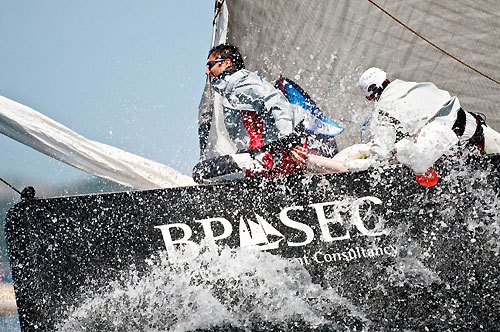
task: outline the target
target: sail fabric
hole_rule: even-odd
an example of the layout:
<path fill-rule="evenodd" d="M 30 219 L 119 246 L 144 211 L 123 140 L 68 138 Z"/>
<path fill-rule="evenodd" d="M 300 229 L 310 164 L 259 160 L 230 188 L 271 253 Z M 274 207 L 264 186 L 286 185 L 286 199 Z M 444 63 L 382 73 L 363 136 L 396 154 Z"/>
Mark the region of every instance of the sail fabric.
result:
<path fill-rule="evenodd" d="M 198 120 L 200 144 L 200 156 L 202 160 L 236 153 L 238 149 L 229 137 L 229 133 L 225 127 L 222 102 L 223 98 L 220 94 L 214 92 L 207 77 L 205 86 L 199 107 L 199 115 Z M 214 22 L 214 27 L 211 44 L 212 47 L 226 42 L 228 23 L 228 11 L 225 1 L 217 1 L 216 6 Z"/>
<path fill-rule="evenodd" d="M 295 81 L 309 94 L 328 118 L 347 129 L 336 138 L 340 149 L 366 139 L 362 136 L 364 125 L 369 120 L 374 106 L 367 103 L 357 83 L 362 72 L 371 67 L 378 67 L 387 72 L 390 79 L 399 79 L 418 82 L 430 82 L 458 97 L 464 110 L 486 114 L 486 123 L 495 130 L 500 130 L 500 115 L 498 101 L 500 94 L 500 85 L 480 75 L 433 47 L 391 18 L 367 0 L 306 1 L 298 0 L 224 0 L 227 7 L 227 26 L 226 41 L 239 47 L 244 57 L 246 68 L 257 72 L 269 81 L 274 81 L 282 75 Z M 401 21 L 423 36 L 462 61 L 495 79 L 500 81 L 500 37 L 500 1 L 457 0 L 446 2 L 438 0 L 415 0 L 401 1 L 375 0 L 377 4 Z"/>
<path fill-rule="evenodd" d="M 0 133 L 58 160 L 88 173 L 131 188 L 140 190 L 184 186 L 195 184 L 192 178 L 162 164 L 133 154 L 108 145 L 87 139 L 57 122 L 26 106 L 4 97 L 0 95 Z"/>

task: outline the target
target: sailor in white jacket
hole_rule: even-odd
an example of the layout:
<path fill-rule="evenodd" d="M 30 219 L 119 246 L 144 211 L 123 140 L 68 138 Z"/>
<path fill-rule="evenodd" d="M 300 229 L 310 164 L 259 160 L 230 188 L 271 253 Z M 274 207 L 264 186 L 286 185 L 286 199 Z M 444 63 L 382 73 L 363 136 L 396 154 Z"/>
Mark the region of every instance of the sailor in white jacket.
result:
<path fill-rule="evenodd" d="M 496 153 L 500 152 L 500 134 L 488 127 L 480 116 L 463 110 L 460 105 L 458 98 L 428 82 L 421 83 L 398 80 L 390 81 L 385 72 L 378 68 L 370 68 L 362 74 L 359 80 L 359 86 L 364 92 L 367 99 L 376 103 L 372 126 L 373 142 L 370 153 L 372 160 L 388 160 L 393 156 L 401 163 L 408 165 L 417 173 L 423 173 L 454 146 L 459 145 L 476 146 L 481 152 Z"/>

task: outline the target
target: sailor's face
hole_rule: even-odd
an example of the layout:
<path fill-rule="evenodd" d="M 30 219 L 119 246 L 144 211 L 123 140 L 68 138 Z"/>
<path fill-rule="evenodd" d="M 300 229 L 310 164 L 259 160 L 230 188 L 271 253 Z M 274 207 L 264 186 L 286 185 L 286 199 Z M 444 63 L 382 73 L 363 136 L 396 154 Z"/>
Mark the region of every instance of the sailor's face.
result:
<path fill-rule="evenodd" d="M 217 77 L 228 68 L 232 66 L 230 65 L 232 64 L 230 59 L 219 59 L 215 54 L 211 54 L 208 59 L 207 64 L 206 70 L 205 74 L 209 76 L 214 78 Z"/>
<path fill-rule="evenodd" d="M 375 94 L 376 96 L 375 89 L 376 91 L 376 86 L 377 85 L 373 84 L 369 86 L 368 91 L 368 92 L 372 92 L 371 93 L 368 97 L 367 95 L 366 98 L 368 101 L 374 101 L 375 99 Z"/>

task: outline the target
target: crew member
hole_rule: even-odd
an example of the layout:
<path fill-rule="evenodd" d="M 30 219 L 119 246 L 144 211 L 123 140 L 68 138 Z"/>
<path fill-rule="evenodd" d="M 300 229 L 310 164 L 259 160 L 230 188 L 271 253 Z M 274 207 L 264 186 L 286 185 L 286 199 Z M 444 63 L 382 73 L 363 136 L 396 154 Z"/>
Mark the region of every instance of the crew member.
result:
<path fill-rule="evenodd" d="M 214 180 L 231 178 L 251 177 L 257 174 L 270 177 L 289 174 L 304 169 L 307 157 L 305 149 L 297 137 L 294 106 L 289 103 L 282 93 L 261 77 L 256 74 L 245 69 L 243 59 L 237 47 L 229 44 L 222 44 L 210 49 L 207 65 L 206 73 L 210 78 L 212 88 L 223 97 L 223 112 L 225 126 L 231 139 L 240 152 L 235 155 L 218 157 L 200 162 L 193 170 L 193 177 L 198 181 Z M 283 146 L 265 150 L 265 147 L 281 141 L 285 142 Z"/>
<path fill-rule="evenodd" d="M 421 83 L 404 81 L 397 79 L 391 82 L 384 71 L 378 68 L 370 68 L 361 75 L 358 85 L 365 94 L 367 100 L 376 102 L 372 132 L 374 137 L 369 157 L 373 161 L 389 160 L 393 157 L 398 161 L 409 166 L 417 173 L 423 173 L 452 148 L 457 145 L 461 145 L 487 153 L 500 153 L 500 134 L 486 125 L 483 116 L 463 110 L 459 102 L 458 98 L 428 82 Z"/>

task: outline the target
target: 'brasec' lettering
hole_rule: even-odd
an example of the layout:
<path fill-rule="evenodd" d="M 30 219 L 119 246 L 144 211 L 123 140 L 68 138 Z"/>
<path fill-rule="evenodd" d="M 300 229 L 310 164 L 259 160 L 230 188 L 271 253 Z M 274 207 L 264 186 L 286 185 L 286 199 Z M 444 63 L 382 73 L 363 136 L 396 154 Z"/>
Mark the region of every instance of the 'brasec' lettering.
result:
<path fill-rule="evenodd" d="M 303 233 L 300 238 L 304 241 L 293 241 L 289 239 L 257 213 L 255 220 L 245 220 L 241 218 L 239 222 L 240 247 L 252 247 L 262 250 L 276 249 L 281 245 L 292 247 L 307 246 L 318 236 L 320 241 L 329 242 L 351 239 L 351 229 L 355 228 L 362 236 L 375 237 L 388 234 L 388 231 L 381 229 L 381 225 L 376 223 L 374 229 L 368 229 L 360 212 L 360 204 L 382 204 L 381 200 L 375 197 L 369 196 L 353 200 L 316 203 L 308 206 L 314 210 L 320 233 L 316 234 L 310 225 L 289 218 L 289 212 L 295 210 L 304 211 L 304 206 L 287 207 L 280 211 L 278 218 L 282 225 L 296 233 Z M 170 258 L 179 258 L 181 254 L 187 258 L 195 256 L 199 253 L 199 245 L 191 239 L 193 232 L 190 226 L 184 223 L 172 223 L 154 227 L 161 231 L 164 243 Z M 200 225 L 204 235 L 203 240 L 207 245 L 216 246 L 219 241 L 230 237 L 233 233 L 233 224 L 227 219 L 220 217 L 214 217 L 194 221 Z M 336 233 L 332 233 L 330 225 L 336 224 Z M 329 218 L 324 210 L 331 206 Z M 178 238 L 173 239 L 172 234 L 174 230 Z M 351 217 L 345 220 L 347 214 Z M 181 246 L 183 250 L 176 250 Z M 217 228 L 218 233 L 214 234 Z"/>

